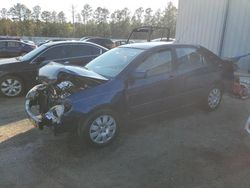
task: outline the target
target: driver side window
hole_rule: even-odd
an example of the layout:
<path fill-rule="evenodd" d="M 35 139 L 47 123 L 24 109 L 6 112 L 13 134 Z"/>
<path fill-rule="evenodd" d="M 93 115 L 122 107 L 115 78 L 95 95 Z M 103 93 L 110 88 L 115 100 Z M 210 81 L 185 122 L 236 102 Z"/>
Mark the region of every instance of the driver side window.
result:
<path fill-rule="evenodd" d="M 147 58 L 146 58 L 144 62 L 138 66 L 136 70 L 139 72 L 147 72 L 147 75 L 150 76 L 154 76 L 159 75 L 165 73 L 171 72 L 172 68 L 172 61 L 171 50 L 163 50 L 165 51 L 160 51 L 153 54 Z"/>

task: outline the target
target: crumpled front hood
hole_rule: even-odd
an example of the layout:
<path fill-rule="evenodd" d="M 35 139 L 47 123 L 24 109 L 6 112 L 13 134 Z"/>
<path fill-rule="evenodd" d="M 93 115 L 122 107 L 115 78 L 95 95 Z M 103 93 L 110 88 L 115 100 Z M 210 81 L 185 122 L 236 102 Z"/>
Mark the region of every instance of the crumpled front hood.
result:
<path fill-rule="evenodd" d="M 0 60 L 0 66 L 2 65 L 13 64 L 11 63 L 16 63 L 21 62 L 15 58 L 6 58 L 8 59 L 4 59 Z"/>
<path fill-rule="evenodd" d="M 61 73 L 64 73 L 75 76 L 85 78 L 92 80 L 101 82 L 108 81 L 108 79 L 92 71 L 85 69 L 87 68 L 82 67 L 69 65 L 65 65 L 53 62 L 52 62 L 48 64 L 39 69 L 38 79 L 42 81 L 48 82 L 52 83 L 57 81 L 58 77 Z"/>

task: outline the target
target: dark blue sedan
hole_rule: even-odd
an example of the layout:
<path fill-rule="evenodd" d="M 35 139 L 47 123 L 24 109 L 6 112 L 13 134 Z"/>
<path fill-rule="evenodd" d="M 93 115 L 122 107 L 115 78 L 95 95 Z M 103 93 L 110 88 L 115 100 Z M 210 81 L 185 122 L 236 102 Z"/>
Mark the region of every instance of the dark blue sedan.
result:
<path fill-rule="evenodd" d="M 150 43 L 142 43 L 125 45 L 111 50 L 93 60 L 84 67 L 68 66 L 55 63 L 47 65 L 40 69 L 39 74 L 39 79 L 43 83 L 33 88 L 26 96 L 26 110 L 33 123 L 42 129 L 45 126 L 50 126 L 54 128 L 55 132 L 62 130 L 77 130 L 79 137 L 97 146 L 102 146 L 111 142 L 116 136 L 122 121 L 126 118 L 130 120 L 150 116 L 159 113 L 198 103 L 203 104 L 209 111 L 217 109 L 222 99 L 224 84 L 224 76 L 226 75 L 223 68 L 223 60 L 208 50 L 200 46 L 191 45 L 169 44 L 162 42 L 154 42 Z M 34 106 L 38 106 L 39 111 L 32 110 Z"/>

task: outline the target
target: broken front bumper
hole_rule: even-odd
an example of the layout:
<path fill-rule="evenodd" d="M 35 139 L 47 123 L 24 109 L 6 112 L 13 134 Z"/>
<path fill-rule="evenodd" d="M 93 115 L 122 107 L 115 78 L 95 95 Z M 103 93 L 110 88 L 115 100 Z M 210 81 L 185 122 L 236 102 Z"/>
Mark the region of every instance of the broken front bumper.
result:
<path fill-rule="evenodd" d="M 33 125 L 41 129 L 43 129 L 44 126 L 51 127 L 55 130 L 53 131 L 56 132 L 62 123 L 62 117 L 64 113 L 65 109 L 64 105 L 63 104 L 59 104 L 54 106 L 47 111 L 47 112 L 43 114 L 39 113 L 39 105 L 37 101 L 38 101 L 39 93 L 39 89 L 40 91 L 46 88 L 45 87 L 45 86 L 41 84 L 40 84 L 31 89 L 26 96 L 25 103 L 25 110 L 29 118 Z"/>

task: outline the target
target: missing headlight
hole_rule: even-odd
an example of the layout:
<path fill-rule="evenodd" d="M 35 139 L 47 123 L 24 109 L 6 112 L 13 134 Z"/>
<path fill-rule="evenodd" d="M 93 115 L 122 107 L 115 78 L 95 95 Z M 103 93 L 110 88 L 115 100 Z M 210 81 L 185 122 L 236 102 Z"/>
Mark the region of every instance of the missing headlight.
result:
<path fill-rule="evenodd" d="M 65 105 L 57 105 L 53 107 L 46 113 L 45 112 L 45 116 L 47 119 L 52 121 L 52 123 L 57 123 L 58 125 L 61 121 L 61 118 L 63 114 L 65 109 L 64 106 Z"/>

